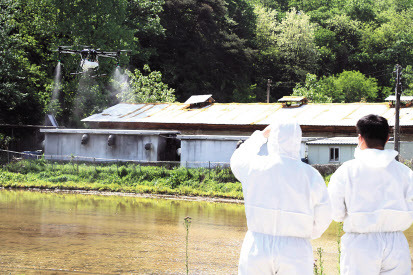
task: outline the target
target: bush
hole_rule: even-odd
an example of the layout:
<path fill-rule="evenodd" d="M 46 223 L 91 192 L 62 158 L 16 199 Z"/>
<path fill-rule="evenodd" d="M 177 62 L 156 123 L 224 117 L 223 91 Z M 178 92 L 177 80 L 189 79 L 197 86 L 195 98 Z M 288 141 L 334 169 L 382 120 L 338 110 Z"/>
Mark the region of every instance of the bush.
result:
<path fill-rule="evenodd" d="M 325 165 L 320 164 L 316 164 L 311 166 L 318 170 L 320 174 L 324 177 L 328 175 L 330 175 L 334 173 L 340 166 L 340 164 L 323 164 Z"/>

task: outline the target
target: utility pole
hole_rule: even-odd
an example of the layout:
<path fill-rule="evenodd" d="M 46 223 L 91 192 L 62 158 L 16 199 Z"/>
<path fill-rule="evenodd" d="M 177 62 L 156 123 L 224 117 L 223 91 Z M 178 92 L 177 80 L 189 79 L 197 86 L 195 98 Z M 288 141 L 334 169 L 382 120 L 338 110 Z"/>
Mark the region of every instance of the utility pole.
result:
<path fill-rule="evenodd" d="M 396 99 L 395 110 L 395 116 L 394 137 L 394 150 L 400 153 L 400 130 L 399 119 L 400 107 L 401 87 L 401 74 L 402 68 L 398 63 L 396 66 L 396 80 L 395 95 Z M 399 159 L 399 155 L 397 155 L 396 158 L 397 162 Z"/>
<path fill-rule="evenodd" d="M 268 79 L 267 86 L 267 103 L 269 103 L 270 92 L 272 81 L 271 79 Z"/>

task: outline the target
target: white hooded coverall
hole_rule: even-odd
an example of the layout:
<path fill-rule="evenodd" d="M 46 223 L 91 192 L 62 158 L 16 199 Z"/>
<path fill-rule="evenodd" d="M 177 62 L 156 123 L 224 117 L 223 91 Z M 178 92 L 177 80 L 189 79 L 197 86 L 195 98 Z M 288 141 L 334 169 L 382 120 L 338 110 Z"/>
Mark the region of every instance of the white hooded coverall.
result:
<path fill-rule="evenodd" d="M 251 274 L 308 275 L 313 274 L 313 253 L 309 238 L 319 238 L 328 227 L 331 221 L 331 207 L 327 190 L 324 180 L 316 170 L 300 160 L 301 129 L 297 123 L 281 123 L 272 125 L 267 145 L 269 154 L 265 156 L 258 155 L 261 147 L 267 140 L 261 131 L 257 131 L 236 150 L 231 159 L 231 169 L 238 180 L 242 183 L 248 230 L 243 243 L 240 256 L 238 274 Z"/>
<path fill-rule="evenodd" d="M 411 261 L 408 243 L 402 231 L 408 229 L 413 221 L 413 172 L 403 164 L 395 160 L 397 152 L 393 150 L 366 149 L 362 150 L 357 148 L 355 152 L 355 159 L 345 162 L 332 176 L 328 188 L 333 208 L 333 219 L 344 224 L 343 229 L 346 233 L 342 238 L 340 268 L 342 275 L 376 275 L 380 274 L 393 275 L 411 275 Z"/>

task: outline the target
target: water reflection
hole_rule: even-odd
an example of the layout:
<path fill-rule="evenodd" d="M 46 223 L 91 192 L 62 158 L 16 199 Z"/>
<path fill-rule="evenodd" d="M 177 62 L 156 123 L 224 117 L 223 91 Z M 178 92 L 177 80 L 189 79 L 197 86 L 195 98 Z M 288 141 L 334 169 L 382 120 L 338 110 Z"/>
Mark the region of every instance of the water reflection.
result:
<path fill-rule="evenodd" d="M 10 191 L 2 190 L 0 194 L 0 270 L 18 274 L 38 274 L 67 274 L 75 272 L 84 273 L 115 274 L 121 273 L 156 274 L 185 274 L 185 230 L 182 220 L 187 216 L 193 217 L 189 235 L 189 266 L 191 274 L 236 274 L 239 253 L 246 228 L 244 205 L 203 202 L 196 202 L 126 197 L 46 193 L 22 191 Z M 336 225 L 332 224 L 322 238 L 313 242 L 314 251 L 317 247 L 323 247 L 324 253 L 325 271 L 329 274 L 336 274 L 337 253 L 336 236 Z M 412 248 L 413 229 L 408 231 L 409 244 Z"/>
<path fill-rule="evenodd" d="M 236 272 L 238 253 L 244 233 L 245 225 L 244 210 L 242 205 L 123 197 L 109 197 L 86 195 L 45 193 L 21 191 L 0 191 L 0 210 L 1 229 L 0 240 L 2 247 L 0 254 L 0 266 L 1 270 L 31 272 L 35 273 L 40 270 L 53 270 L 104 273 L 185 273 L 185 230 L 183 224 L 184 217 L 191 216 L 193 221 L 190 231 L 190 272 L 199 273 L 211 273 L 215 272 L 228 274 Z"/>

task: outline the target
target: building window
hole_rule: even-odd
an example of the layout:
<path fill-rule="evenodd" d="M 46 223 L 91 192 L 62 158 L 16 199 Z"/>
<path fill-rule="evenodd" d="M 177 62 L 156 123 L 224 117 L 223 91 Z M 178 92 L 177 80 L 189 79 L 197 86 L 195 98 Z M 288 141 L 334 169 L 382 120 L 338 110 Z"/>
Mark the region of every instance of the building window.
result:
<path fill-rule="evenodd" d="M 330 162 L 339 162 L 339 153 L 340 151 L 338 147 L 331 147 L 330 150 Z"/>

